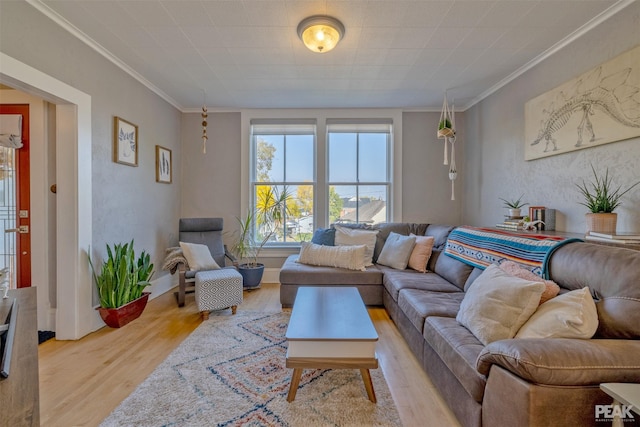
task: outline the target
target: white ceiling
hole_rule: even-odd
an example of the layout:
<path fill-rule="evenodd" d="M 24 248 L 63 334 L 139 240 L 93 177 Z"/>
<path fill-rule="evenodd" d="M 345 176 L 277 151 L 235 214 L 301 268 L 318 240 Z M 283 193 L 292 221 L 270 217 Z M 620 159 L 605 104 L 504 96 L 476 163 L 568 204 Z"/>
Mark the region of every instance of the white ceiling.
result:
<path fill-rule="evenodd" d="M 182 111 L 199 110 L 205 96 L 209 109 L 272 108 L 398 108 L 421 110 L 439 110 L 445 89 L 460 110 L 467 108 L 569 41 L 629 4 L 634 0 L 444 0 L 348 0 L 28 0 L 31 4 L 47 14 L 140 80 Z M 312 53 L 303 46 L 296 33 L 296 27 L 302 19 L 314 14 L 326 14 L 337 18 L 347 27 L 344 39 L 333 51 L 323 54 Z"/>

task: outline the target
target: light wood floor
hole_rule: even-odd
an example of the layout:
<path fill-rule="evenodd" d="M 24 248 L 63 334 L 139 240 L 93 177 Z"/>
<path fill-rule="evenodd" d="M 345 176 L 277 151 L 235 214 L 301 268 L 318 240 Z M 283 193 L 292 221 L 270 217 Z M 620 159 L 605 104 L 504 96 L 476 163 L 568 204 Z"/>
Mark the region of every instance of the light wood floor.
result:
<path fill-rule="evenodd" d="M 41 426 L 96 426 L 154 370 L 201 322 L 192 294 L 188 295 L 186 307 L 178 308 L 171 291 L 151 301 L 140 318 L 120 329 L 103 328 L 77 341 L 48 341 L 39 346 L 40 402 Z M 383 308 L 370 308 L 369 312 L 380 337 L 377 349 L 380 365 L 399 411 L 404 426 L 455 426 L 459 425 L 412 354 Z M 244 293 L 244 301 L 239 310 L 279 311 L 279 284 L 263 284 L 260 290 Z"/>

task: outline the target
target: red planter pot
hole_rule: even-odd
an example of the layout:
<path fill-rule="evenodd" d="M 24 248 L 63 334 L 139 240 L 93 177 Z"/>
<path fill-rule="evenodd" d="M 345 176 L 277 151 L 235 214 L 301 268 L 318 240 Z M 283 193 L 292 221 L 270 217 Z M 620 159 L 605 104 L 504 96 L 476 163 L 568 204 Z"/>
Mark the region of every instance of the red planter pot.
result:
<path fill-rule="evenodd" d="M 151 292 L 144 292 L 141 297 L 117 308 L 105 308 L 101 307 L 97 308 L 103 321 L 110 327 L 115 328 L 119 328 L 134 320 L 140 316 L 146 306 L 150 293 Z"/>

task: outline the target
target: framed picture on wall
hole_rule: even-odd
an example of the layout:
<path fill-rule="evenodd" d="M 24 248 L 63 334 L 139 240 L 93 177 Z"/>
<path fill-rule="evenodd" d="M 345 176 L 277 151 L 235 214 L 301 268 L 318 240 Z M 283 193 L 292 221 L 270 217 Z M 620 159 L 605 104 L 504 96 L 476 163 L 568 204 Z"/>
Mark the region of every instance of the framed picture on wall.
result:
<path fill-rule="evenodd" d="M 170 184 L 172 181 L 172 150 L 156 145 L 156 182 Z"/>
<path fill-rule="evenodd" d="M 114 162 L 131 166 L 138 167 L 138 126 L 121 118 L 116 116 L 114 119 Z"/>

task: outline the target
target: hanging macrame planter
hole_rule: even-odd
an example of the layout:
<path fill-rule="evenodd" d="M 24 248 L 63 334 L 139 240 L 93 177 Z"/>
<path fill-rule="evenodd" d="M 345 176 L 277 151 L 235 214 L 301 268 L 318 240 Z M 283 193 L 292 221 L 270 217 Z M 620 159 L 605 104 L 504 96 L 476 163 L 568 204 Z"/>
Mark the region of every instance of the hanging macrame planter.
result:
<path fill-rule="evenodd" d="M 446 93 L 445 94 L 442 110 L 439 122 L 437 136 L 440 139 L 444 139 L 444 165 L 449 165 L 449 178 L 451 182 L 451 200 L 455 200 L 455 189 L 454 182 L 457 177 L 457 172 L 455 160 L 455 143 L 456 139 L 455 130 L 455 116 L 454 107 L 449 108 Z M 448 144 L 451 144 L 451 151 L 450 158 L 449 160 Z"/>

